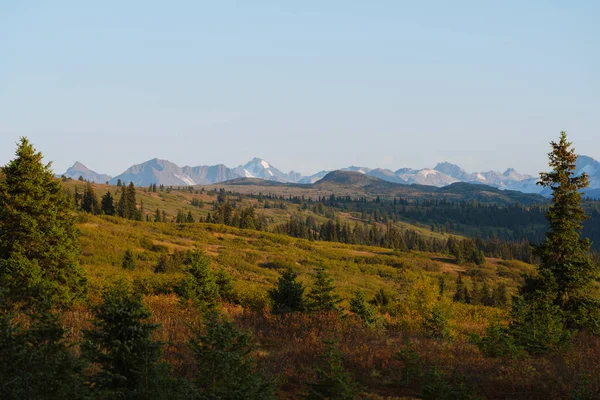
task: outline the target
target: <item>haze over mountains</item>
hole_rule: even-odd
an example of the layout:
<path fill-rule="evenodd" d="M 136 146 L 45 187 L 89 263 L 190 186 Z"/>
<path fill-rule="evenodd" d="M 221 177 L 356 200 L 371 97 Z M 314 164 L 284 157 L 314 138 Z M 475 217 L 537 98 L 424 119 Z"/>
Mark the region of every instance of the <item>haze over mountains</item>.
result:
<path fill-rule="evenodd" d="M 245 164 L 232 168 L 220 164 L 211 166 L 181 167 L 169 161 L 155 158 L 140 164 L 132 166 L 116 177 L 98 173 L 89 169 L 78 161 L 64 173 L 65 176 L 76 179 L 81 176 L 86 180 L 98 183 L 109 182 L 114 185 L 120 180 L 125 183 L 132 182 L 137 186 L 146 186 L 152 184 L 171 186 L 186 186 L 204 184 L 213 184 L 240 178 L 254 178 L 285 183 L 311 184 L 320 180 L 332 171 L 321 171 L 308 177 L 292 170 L 287 174 L 260 158 L 254 158 Z M 413 184 L 443 187 L 459 182 L 488 185 L 493 187 L 549 196 L 551 190 L 542 188 L 536 184 L 538 177 L 520 173 L 511 168 L 503 172 L 493 171 L 468 173 L 457 165 L 447 162 L 440 162 L 433 168 L 416 169 L 404 168 L 393 171 L 388 169 L 359 167 L 353 166 L 339 169 L 343 171 L 356 172 L 390 182 L 401 184 Z M 590 177 L 590 188 L 585 192 L 589 197 L 600 195 L 600 163 L 592 158 L 581 155 L 577 162 L 576 174 L 587 173 Z"/>

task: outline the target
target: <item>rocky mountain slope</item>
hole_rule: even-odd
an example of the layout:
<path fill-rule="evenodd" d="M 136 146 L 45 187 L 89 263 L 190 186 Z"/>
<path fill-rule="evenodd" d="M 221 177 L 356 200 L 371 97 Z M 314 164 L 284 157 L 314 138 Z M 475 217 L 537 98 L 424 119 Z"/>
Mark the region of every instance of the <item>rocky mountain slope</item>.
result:
<path fill-rule="evenodd" d="M 69 178 L 75 179 L 79 179 L 81 176 L 84 180 L 96 183 L 104 183 L 111 180 L 111 176 L 104 174 L 100 174 L 88 168 L 80 162 L 75 162 L 73 166 L 68 169 L 63 175 Z"/>

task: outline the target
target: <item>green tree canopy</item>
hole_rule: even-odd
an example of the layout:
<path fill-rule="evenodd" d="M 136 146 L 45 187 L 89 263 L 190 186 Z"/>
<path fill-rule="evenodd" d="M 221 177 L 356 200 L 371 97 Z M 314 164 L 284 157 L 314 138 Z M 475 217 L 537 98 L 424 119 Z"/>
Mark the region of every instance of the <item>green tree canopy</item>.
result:
<path fill-rule="evenodd" d="M 85 296 L 86 282 L 84 273 L 77 263 L 80 251 L 77 230 L 75 226 L 69 199 L 65 195 L 59 180 L 55 179 L 50 164 L 43 164 L 41 153 L 36 151 L 26 138 L 21 138 L 15 158 L 3 168 L 5 179 L 0 182 L 0 287 L 5 289 L 8 301 L 23 301 L 27 303 L 42 301 L 60 305 L 67 305 Z"/>
<path fill-rule="evenodd" d="M 554 280 L 556 284 L 556 297 L 555 302 L 564 311 L 580 314 L 581 308 L 586 308 L 585 304 L 593 291 L 591 286 L 598 275 L 598 268 L 592 261 L 589 253 L 591 245 L 590 240 L 581 238 L 581 232 L 583 224 L 587 217 L 581 205 L 581 195 L 580 191 L 588 186 L 589 182 L 588 176 L 584 173 L 579 176 L 575 176 L 577 155 L 565 132 L 561 132 L 559 142 L 551 142 L 552 150 L 548 155 L 551 172 L 541 173 L 541 178 L 538 184 L 544 187 L 549 187 L 552 191 L 552 203 L 546 215 L 550 226 L 545 239 L 535 250 L 541 260 L 539 267 L 539 272 L 547 272 Z M 571 326 L 576 321 L 571 321 Z"/>
<path fill-rule="evenodd" d="M 273 312 L 280 314 L 294 312 L 302 311 L 305 309 L 304 298 L 304 293 L 305 289 L 302 283 L 297 281 L 297 274 L 286 268 L 278 279 L 277 286 L 269 291 L 269 295 L 273 302 Z"/>
<path fill-rule="evenodd" d="M 81 206 L 82 210 L 89 213 L 98 214 L 101 212 L 101 207 L 92 185 L 90 182 L 87 182 L 85 190 L 83 196 Z"/>
<path fill-rule="evenodd" d="M 141 220 L 142 216 L 140 211 L 137 208 L 136 193 L 135 186 L 132 181 L 128 186 L 122 185 L 121 188 L 121 192 L 118 204 L 117 205 L 117 211 L 118 215 L 124 218 L 132 220 Z"/>
<path fill-rule="evenodd" d="M 6 314 L 0 316 L 0 357 L 3 361 L 0 365 L 0 391 L 2 399 L 9 400 L 32 399 L 84 399 L 89 392 L 84 384 L 84 374 L 85 362 L 74 355 L 65 338 L 67 332 L 61 325 L 58 316 L 45 310 L 31 316 L 31 322 L 27 328 L 16 322 L 12 315 Z"/>
<path fill-rule="evenodd" d="M 99 365 L 101 369 L 92 379 L 92 386 L 98 398 L 115 399 L 156 399 L 189 398 L 192 392 L 184 382 L 172 378 L 169 366 L 160 360 L 162 352 L 162 343 L 152 340 L 152 334 L 159 326 L 147 321 L 151 315 L 143 304 L 141 294 L 131 291 L 123 281 L 118 281 L 102 293 L 103 302 L 94 309 L 93 329 L 84 331 L 83 353 L 86 358 Z"/>
<path fill-rule="evenodd" d="M 360 318 L 368 325 L 374 324 L 377 320 L 376 310 L 367 302 L 363 291 L 359 290 L 354 292 L 354 296 L 350 301 L 350 311 L 356 314 Z"/>
<path fill-rule="evenodd" d="M 343 363 L 343 355 L 333 342 L 328 342 L 326 352 L 321 357 L 321 361 L 316 371 L 316 378 L 314 382 L 309 383 L 309 389 L 305 398 L 308 400 L 326 399 L 337 400 L 353 400 L 359 398 L 359 393 L 358 386 L 354 381 L 349 373 L 345 369 Z"/>
<path fill-rule="evenodd" d="M 109 216 L 115 215 L 116 211 L 115 205 L 114 203 L 114 199 L 110 191 L 107 191 L 105 195 L 102 196 L 101 201 L 101 211 L 106 215 L 111 215 Z"/>
<path fill-rule="evenodd" d="M 320 267 L 315 272 L 313 285 L 310 292 L 307 294 L 309 310 L 314 312 L 329 311 L 334 311 L 338 310 L 338 305 L 341 301 L 338 295 L 334 293 L 335 289 L 334 281 L 328 274 L 324 268 Z"/>
<path fill-rule="evenodd" d="M 198 250 L 191 253 L 189 258 L 190 266 L 185 276 L 177 289 L 178 293 L 184 301 L 190 301 L 200 308 L 208 308 L 213 306 L 217 301 L 219 297 L 219 286 L 215 275 L 210 268 L 210 258 L 203 252 Z"/>
<path fill-rule="evenodd" d="M 586 174 L 574 176 L 577 156 L 565 132 L 561 132 L 560 141 L 551 143 L 552 150 L 549 154 L 549 163 L 552 168 L 551 172 L 541 174 L 539 185 L 552 189 L 552 203 L 546 215 L 549 225 L 545 241 L 535 248 L 541 261 L 536 275 L 526 277 L 525 284 L 521 287 L 519 296 L 514 297 L 509 331 L 515 342 L 531 353 L 540 353 L 555 349 L 568 341 L 576 329 L 588 328 L 596 333 L 600 333 L 599 301 L 593 284 L 598 272 L 589 255 L 590 241 L 580 237 L 583 222 L 586 216 L 581 206 L 581 197 L 580 190 L 588 186 L 588 178 Z"/>
<path fill-rule="evenodd" d="M 128 249 L 127 249 L 124 254 L 122 262 L 122 265 L 123 269 L 131 270 L 135 270 L 136 268 L 136 258 L 132 251 Z"/>
<path fill-rule="evenodd" d="M 200 399 L 243 400 L 265 400 L 274 399 L 272 384 L 264 379 L 256 367 L 254 359 L 251 355 L 253 344 L 248 333 L 241 331 L 231 322 L 215 311 L 210 311 L 205 314 L 204 328 L 200 331 L 196 331 L 190 341 L 191 346 L 195 354 L 198 367 L 196 378 L 196 383 L 201 392 Z"/>

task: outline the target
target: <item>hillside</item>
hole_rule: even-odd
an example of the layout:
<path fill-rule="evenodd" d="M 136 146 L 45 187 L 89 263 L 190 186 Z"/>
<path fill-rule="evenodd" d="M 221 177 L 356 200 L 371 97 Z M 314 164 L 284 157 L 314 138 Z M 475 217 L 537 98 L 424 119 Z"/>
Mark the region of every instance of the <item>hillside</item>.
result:
<path fill-rule="evenodd" d="M 358 172 L 340 170 L 331 172 L 315 183 L 302 185 L 243 178 L 205 187 L 209 189 L 227 188 L 235 185 L 234 191 L 246 194 L 256 194 L 260 192 L 286 196 L 302 196 L 316 198 L 323 195 L 348 196 L 363 196 L 367 198 L 383 197 L 388 198 L 399 197 L 413 199 L 443 199 L 451 201 L 475 201 L 483 203 L 505 205 L 519 203 L 524 205 L 541 204 L 547 203 L 548 199 L 536 194 L 527 194 L 516 191 L 504 190 L 480 184 L 474 184 L 459 182 L 439 188 L 433 186 L 412 184 L 408 185 L 386 181 L 373 176 Z"/>
<path fill-rule="evenodd" d="M 195 366 L 193 354 L 187 344 L 191 329 L 202 325 L 202 315 L 191 303 L 183 301 L 178 293 L 183 278 L 189 276 L 188 251 L 201 250 L 210 257 L 210 273 L 231 277 L 232 287 L 216 307 L 239 327 L 249 331 L 258 344 L 254 353 L 260 370 L 270 379 L 277 379 L 277 398 L 296 400 L 312 380 L 328 341 L 333 339 L 344 358 L 344 368 L 370 398 L 419 398 L 425 390 L 420 379 L 437 379 L 450 390 L 465 390 L 493 399 L 528 399 L 539 395 L 545 398 L 561 398 L 561 393 L 573 391 L 582 382 L 575 377 L 600 365 L 586 342 L 576 342 L 562 358 L 493 358 L 484 355 L 473 339 L 495 321 L 505 321 L 511 296 L 523 282 L 523 274 L 533 272 L 533 266 L 524 262 L 487 256 L 479 261 L 460 261 L 444 247 L 450 241 L 467 247 L 476 243 L 456 235 L 392 218 L 385 223 L 387 207 L 401 207 L 396 210 L 409 215 L 411 208 L 430 204 L 426 201 L 413 203 L 358 199 L 350 202 L 339 196 L 320 201 L 283 197 L 269 194 L 248 196 L 222 190 L 189 187 L 178 189 L 137 188 L 135 194 L 142 221 L 132 221 L 113 216 L 102 216 L 76 211 L 82 249 L 80 261 L 87 275 L 88 303 L 63 313 L 63 321 L 73 338 L 79 338 L 92 316 L 90 306 L 98 303 L 106 286 L 122 278 L 144 296 L 144 302 L 152 314 L 150 321 L 161 325 L 154 337 L 166 343 L 164 357 L 177 376 L 192 378 Z M 283 271 L 292 270 L 309 295 L 313 293 L 317 268 L 325 270 L 339 299 L 338 311 L 272 314 L 273 302 L 268 292 L 276 287 Z M 196 220 L 215 218 L 229 205 L 235 214 L 253 206 L 255 219 L 266 222 L 258 229 L 242 229 L 221 224 L 201 222 L 175 223 L 175 216 L 185 210 Z M 364 188 L 392 185 L 370 177 L 346 173 L 331 175 L 324 184 Z M 298 215 L 300 221 L 322 222 L 320 234 L 307 240 L 282 233 Z M 352 225 L 369 230 L 366 239 L 379 245 L 341 244 Z M 368 324 L 355 307 L 358 290 L 374 314 Z M 98 196 L 110 191 L 118 199 L 120 188 L 108 185 L 90 184 Z M 81 193 L 88 184 L 74 180 L 63 181 L 70 194 Z M 513 208 L 525 213 L 528 209 L 493 206 L 472 209 L 502 213 Z M 412 242 L 390 248 L 392 233 Z M 405 381 L 408 361 L 417 363 L 410 367 L 420 380 Z M 136 265 L 131 269 L 122 268 L 126 252 L 131 253 Z M 570 373 L 557 374 L 569 365 L 573 357 L 581 357 L 581 364 L 571 366 Z M 156 208 L 167 217 L 161 222 L 150 222 Z M 325 240 L 327 225 L 341 233 Z M 271 188 L 304 189 L 276 183 Z M 459 187 L 445 190 L 461 192 L 466 189 Z M 465 298 L 463 286 L 472 294 Z M 493 375 L 501 368 L 503 375 Z"/>
<path fill-rule="evenodd" d="M 186 324 L 197 325 L 197 317 L 192 311 L 179 307 L 172 291 L 185 272 L 183 265 L 159 274 L 153 272 L 160 256 L 199 247 L 211 256 L 214 270 L 225 269 L 233 278 L 237 304 L 226 304 L 225 309 L 238 325 L 251 330 L 260 341 L 259 364 L 268 375 L 284 378 L 278 397 L 295 399 L 311 376 L 323 344 L 319 338 L 334 334 L 351 363 L 351 371 L 371 395 L 411 396 L 415 393 L 411 387 L 397 388 L 393 385 L 394 375 L 385 365 L 395 368 L 401 366 L 392 357 L 409 337 L 414 342 L 417 350 L 426 360 L 431 351 L 454 359 L 444 368 L 463 370 L 477 366 L 477 378 L 471 374 L 470 379 L 480 379 L 482 389 L 503 383 L 503 379 L 487 382 L 482 379 L 499 365 L 491 361 L 479 362 L 473 355 L 456 357 L 464 346 L 469 346 L 469 355 L 477 349 L 463 341 L 467 332 L 482 332 L 487 321 L 502 315 L 503 311 L 488 307 L 453 304 L 452 328 L 459 341 L 449 346 L 439 341 L 427 339 L 420 334 L 420 313 L 438 303 L 431 291 L 438 291 L 438 281 L 444 281 L 447 293 L 455 291 L 454 282 L 459 272 L 466 272 L 471 268 L 458 266 L 444 255 L 413 252 L 402 253 L 375 247 L 310 242 L 267 233 L 209 224 L 168 224 L 125 221 L 119 218 L 81 215 L 79 226 L 83 248 L 82 264 L 87 272 L 92 299 L 110 281 L 122 276 L 146 293 L 146 302 L 153 313 L 153 320 L 161 324 L 157 337 L 170 344 L 165 355 L 183 375 L 189 369 L 190 355 L 184 351 L 188 333 Z M 310 287 L 315 266 L 325 266 L 336 284 L 336 292 L 343 300 L 340 306 L 346 311 L 355 291 L 360 288 L 369 299 L 381 291 L 390 295 L 393 302 L 385 309 L 383 317 L 390 329 L 374 330 L 362 327 L 347 315 L 345 322 L 334 315 L 324 315 L 313 321 L 300 315 L 290 320 L 279 320 L 264 310 L 269 303 L 267 291 L 274 286 L 282 268 L 291 268 L 299 274 L 299 280 Z M 504 281 L 513 291 L 521 273 L 531 269 L 528 265 L 491 259 L 483 270 L 492 286 Z M 120 265 L 125 250 L 133 251 L 137 259 L 135 271 L 124 271 Z M 83 326 L 80 321 L 88 314 L 79 312 L 78 316 L 68 316 L 67 320 L 76 335 Z M 389 383 L 381 386 L 381 380 L 368 371 L 378 370 Z M 362 341 L 369 341 L 369 351 L 359 345 Z M 290 366 L 281 370 L 281 362 Z"/>

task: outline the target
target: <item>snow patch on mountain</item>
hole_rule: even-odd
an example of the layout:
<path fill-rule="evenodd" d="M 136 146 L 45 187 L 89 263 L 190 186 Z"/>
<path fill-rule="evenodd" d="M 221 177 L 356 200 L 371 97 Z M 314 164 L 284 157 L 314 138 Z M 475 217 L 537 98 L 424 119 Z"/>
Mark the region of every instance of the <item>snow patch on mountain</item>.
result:
<path fill-rule="evenodd" d="M 186 175 L 182 175 L 174 174 L 175 177 L 179 179 L 187 185 L 191 186 L 196 185 L 196 182 L 190 177 Z"/>

